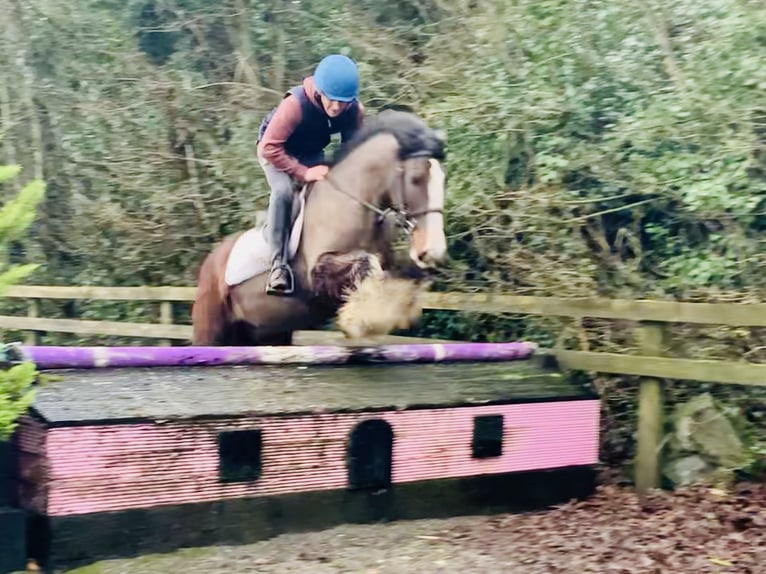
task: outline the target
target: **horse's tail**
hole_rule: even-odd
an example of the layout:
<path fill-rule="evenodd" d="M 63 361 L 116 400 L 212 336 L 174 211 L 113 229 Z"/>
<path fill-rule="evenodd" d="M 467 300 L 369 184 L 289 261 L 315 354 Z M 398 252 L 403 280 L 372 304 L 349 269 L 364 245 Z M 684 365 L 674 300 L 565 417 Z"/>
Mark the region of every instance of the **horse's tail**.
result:
<path fill-rule="evenodd" d="M 223 332 L 228 322 L 229 304 L 229 289 L 224 280 L 225 266 L 235 241 L 236 237 L 229 237 L 206 256 L 199 270 L 196 294 L 191 313 L 193 326 L 192 339 L 192 345 L 210 345 L 221 344 Z"/>

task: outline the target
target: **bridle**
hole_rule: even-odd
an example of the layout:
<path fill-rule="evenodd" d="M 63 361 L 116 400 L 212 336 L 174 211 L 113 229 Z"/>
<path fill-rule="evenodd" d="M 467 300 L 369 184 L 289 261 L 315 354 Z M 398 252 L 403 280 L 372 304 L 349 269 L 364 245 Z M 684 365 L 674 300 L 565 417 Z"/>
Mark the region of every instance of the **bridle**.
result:
<path fill-rule="evenodd" d="M 388 217 L 392 217 L 399 228 L 407 235 L 411 235 L 417 225 L 416 219 L 430 213 L 443 213 L 443 208 L 429 207 L 425 209 L 412 212 L 407 211 L 403 197 L 400 197 L 400 205 L 390 207 L 383 209 L 352 194 L 345 190 L 329 173 L 323 178 L 327 181 L 338 191 L 357 202 L 378 216 L 376 224 L 381 225 Z M 421 157 L 432 158 L 433 154 L 429 151 L 423 150 L 408 154 L 402 158 L 402 161 Z M 401 180 L 399 187 L 400 195 L 404 196 L 406 168 L 400 166 L 399 169 Z"/>

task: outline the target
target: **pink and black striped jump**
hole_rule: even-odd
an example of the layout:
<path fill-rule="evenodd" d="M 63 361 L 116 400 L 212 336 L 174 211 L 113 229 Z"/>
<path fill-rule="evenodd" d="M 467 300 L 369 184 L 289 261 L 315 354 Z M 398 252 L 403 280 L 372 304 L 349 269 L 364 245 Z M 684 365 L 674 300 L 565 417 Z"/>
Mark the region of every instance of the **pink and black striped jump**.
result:
<path fill-rule="evenodd" d="M 40 388 L 32 410 L 22 421 L 15 440 L 20 466 L 18 489 L 21 505 L 30 515 L 30 547 L 32 555 L 46 565 L 70 565 L 104 558 L 170 550 L 184 546 L 248 542 L 295 529 L 321 528 L 341 523 L 444 516 L 535 508 L 587 495 L 593 490 L 598 457 L 599 399 L 589 388 L 582 388 L 540 358 L 531 343 L 391 345 L 364 349 L 341 347 L 191 348 L 23 348 L 23 352 L 56 377 Z"/>

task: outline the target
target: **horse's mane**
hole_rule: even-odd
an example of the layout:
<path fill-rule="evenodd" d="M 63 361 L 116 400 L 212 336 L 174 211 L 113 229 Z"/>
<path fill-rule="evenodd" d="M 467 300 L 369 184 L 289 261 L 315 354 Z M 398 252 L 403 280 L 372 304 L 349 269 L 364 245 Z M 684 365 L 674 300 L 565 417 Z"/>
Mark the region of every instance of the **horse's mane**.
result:
<path fill-rule="evenodd" d="M 424 121 L 406 106 L 388 106 L 380 111 L 376 116 L 366 118 L 363 125 L 352 138 L 343 144 L 331 160 L 330 165 L 334 165 L 345 159 L 348 155 L 362 144 L 378 134 L 385 133 L 390 133 L 396 138 L 400 146 L 400 158 L 419 152 L 427 152 L 437 159 L 444 159 L 444 141 Z"/>

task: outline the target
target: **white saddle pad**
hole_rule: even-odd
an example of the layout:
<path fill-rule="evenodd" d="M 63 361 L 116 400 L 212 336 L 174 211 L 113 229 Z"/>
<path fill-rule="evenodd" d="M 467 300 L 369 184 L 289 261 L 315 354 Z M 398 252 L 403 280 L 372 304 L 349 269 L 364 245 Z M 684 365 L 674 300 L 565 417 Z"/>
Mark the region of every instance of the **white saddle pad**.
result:
<path fill-rule="evenodd" d="M 228 258 L 225 271 L 225 281 L 228 286 L 233 286 L 271 269 L 270 250 L 266 233 L 266 224 L 248 229 L 236 241 Z M 290 262 L 294 258 L 299 246 L 301 237 L 305 202 L 305 196 L 303 192 L 298 195 L 299 211 L 290 233 L 288 245 L 288 254 Z"/>

